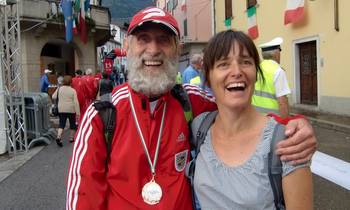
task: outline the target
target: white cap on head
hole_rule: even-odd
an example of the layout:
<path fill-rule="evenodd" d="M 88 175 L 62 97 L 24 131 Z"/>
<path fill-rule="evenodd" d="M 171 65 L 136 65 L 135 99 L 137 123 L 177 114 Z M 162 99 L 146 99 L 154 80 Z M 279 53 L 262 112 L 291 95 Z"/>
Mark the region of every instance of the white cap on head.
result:
<path fill-rule="evenodd" d="M 280 49 L 280 46 L 283 42 L 283 38 L 279 37 L 277 37 L 268 42 L 264 43 L 258 46 L 263 50 L 261 51 L 268 51 L 276 49 Z"/>
<path fill-rule="evenodd" d="M 45 69 L 44 72 L 45 74 L 53 72 L 51 70 L 47 69 Z"/>

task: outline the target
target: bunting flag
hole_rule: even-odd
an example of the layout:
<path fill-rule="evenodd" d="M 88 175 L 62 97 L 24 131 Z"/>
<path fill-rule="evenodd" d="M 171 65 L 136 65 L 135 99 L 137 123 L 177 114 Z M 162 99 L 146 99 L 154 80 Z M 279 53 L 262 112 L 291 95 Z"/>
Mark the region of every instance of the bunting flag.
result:
<path fill-rule="evenodd" d="M 87 43 L 87 30 L 85 16 L 85 11 L 86 13 L 85 6 L 85 1 L 83 0 L 79 0 L 81 1 L 77 0 L 80 2 L 79 24 L 80 36 L 81 41 L 85 44 Z"/>
<path fill-rule="evenodd" d="M 71 42 L 73 39 L 73 16 L 72 1 L 70 0 L 61 0 L 61 6 L 63 13 L 65 21 L 65 32 L 66 40 L 67 42 Z"/>
<path fill-rule="evenodd" d="M 77 35 L 78 33 L 78 31 L 75 18 L 73 18 L 73 29 L 72 30 L 74 35 Z"/>
<path fill-rule="evenodd" d="M 304 15 L 304 0 L 287 0 L 287 7 L 285 11 L 284 21 L 284 25 L 288 25 L 287 24 L 296 22 L 302 19 Z"/>
<path fill-rule="evenodd" d="M 230 29 L 231 28 L 232 18 L 231 17 L 227 19 L 225 19 L 224 23 L 227 29 Z"/>
<path fill-rule="evenodd" d="M 80 10 L 80 0 L 75 0 L 74 3 L 74 10 L 75 14 L 79 14 Z"/>
<path fill-rule="evenodd" d="M 182 0 L 181 5 L 181 10 L 184 12 L 188 11 L 187 10 L 186 0 Z"/>
<path fill-rule="evenodd" d="M 248 23 L 248 34 L 252 39 L 256 39 L 259 35 L 257 23 L 256 16 L 256 8 L 257 7 L 253 6 L 247 9 Z"/>

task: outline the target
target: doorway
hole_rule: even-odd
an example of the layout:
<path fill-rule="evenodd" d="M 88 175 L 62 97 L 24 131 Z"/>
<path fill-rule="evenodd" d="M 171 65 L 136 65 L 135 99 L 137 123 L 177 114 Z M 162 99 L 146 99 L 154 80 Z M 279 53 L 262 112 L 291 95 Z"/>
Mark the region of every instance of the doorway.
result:
<path fill-rule="evenodd" d="M 298 43 L 297 46 L 299 53 L 299 59 L 300 91 L 300 103 L 308 105 L 318 105 L 318 87 L 317 76 L 318 78 L 317 71 L 317 45 L 316 40 L 308 41 L 309 42 Z"/>

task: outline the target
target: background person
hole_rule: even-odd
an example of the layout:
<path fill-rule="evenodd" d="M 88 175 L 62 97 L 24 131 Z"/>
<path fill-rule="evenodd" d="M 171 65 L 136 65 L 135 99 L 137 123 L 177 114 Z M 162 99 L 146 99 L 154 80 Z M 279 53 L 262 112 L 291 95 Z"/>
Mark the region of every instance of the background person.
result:
<path fill-rule="evenodd" d="M 113 89 L 113 83 L 109 78 L 109 77 L 108 73 L 104 72 L 102 74 L 102 78 L 99 82 L 99 96 L 100 96 L 111 93 Z"/>
<path fill-rule="evenodd" d="M 82 74 L 83 74 L 82 70 L 79 69 L 75 71 L 75 76 L 76 77 L 72 78 L 72 82 L 71 87 L 76 91 L 79 104 L 80 112 L 80 117 L 78 120 L 78 124 L 80 124 L 81 118 L 85 112 L 87 108 L 90 104 L 88 100 L 86 98 L 87 92 L 88 92 L 86 87 L 82 78 Z"/>
<path fill-rule="evenodd" d="M 52 71 L 48 69 L 45 69 L 44 72 L 45 73 L 41 76 L 40 81 L 40 91 L 46 93 L 48 93 L 48 89 L 51 84 L 49 81 L 48 76 Z"/>
<path fill-rule="evenodd" d="M 85 86 L 86 91 L 85 98 L 87 106 L 89 106 L 96 98 L 98 91 L 98 85 L 100 76 L 94 75 L 92 70 L 93 69 L 89 68 L 85 70 L 85 75 L 82 77 L 83 83 Z"/>
<path fill-rule="evenodd" d="M 288 117 L 289 113 L 288 94 L 291 93 L 285 72 L 280 65 L 280 55 L 281 49 L 280 45 L 283 43 L 283 39 L 281 37 L 277 37 L 270 41 L 259 46 L 262 51 L 262 55 L 264 60 L 260 63 L 260 67 L 262 70 L 265 78 L 264 82 L 259 76 L 255 86 L 255 92 L 253 96 L 252 103 L 257 109 L 259 111 L 263 113 L 272 113 L 279 114 L 283 118 Z"/>
<path fill-rule="evenodd" d="M 53 99 L 56 100 L 58 99 L 59 121 L 59 126 L 56 141 L 57 145 L 61 147 L 63 146 L 62 139 L 63 130 L 64 130 L 66 124 L 67 118 L 69 121 L 69 126 L 70 130 L 69 137 L 69 141 L 72 142 L 74 141 L 74 135 L 76 128 L 76 118 L 79 118 L 80 114 L 79 104 L 76 92 L 71 86 L 72 78 L 71 76 L 65 75 L 63 80 L 63 84 L 61 87 L 57 88 L 53 95 Z"/>
<path fill-rule="evenodd" d="M 199 87 L 203 87 L 204 79 L 202 72 L 201 73 L 202 69 L 203 58 L 201 54 L 193 54 L 190 59 L 190 65 L 183 71 L 182 76 L 182 80 L 183 84 L 188 84 L 195 85 Z"/>
<path fill-rule="evenodd" d="M 264 76 L 259 67 L 259 55 L 253 42 L 244 32 L 228 30 L 218 33 L 209 41 L 204 54 L 204 71 L 209 84 L 214 94 L 218 108 L 218 113 L 201 148 L 195 165 L 194 188 L 200 204 L 203 210 L 210 209 L 275 209 L 274 197 L 268 174 L 268 154 L 275 148 L 270 148 L 274 130 L 278 123 L 272 118 L 260 113 L 252 106 L 251 102 L 257 75 Z M 308 210 L 313 208 L 312 179 L 309 162 L 294 166 L 282 160 L 282 184 L 285 201 L 286 209 Z M 192 125 L 199 125 L 203 118 L 200 114 L 194 121 Z"/>

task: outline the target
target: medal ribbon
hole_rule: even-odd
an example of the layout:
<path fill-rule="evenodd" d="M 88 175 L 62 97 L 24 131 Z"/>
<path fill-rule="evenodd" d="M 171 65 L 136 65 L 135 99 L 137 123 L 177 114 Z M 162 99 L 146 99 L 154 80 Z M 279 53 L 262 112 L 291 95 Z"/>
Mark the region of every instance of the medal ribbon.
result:
<path fill-rule="evenodd" d="M 163 128 L 164 120 L 165 116 L 166 108 L 167 103 L 165 102 L 163 110 L 161 123 L 158 137 L 156 150 L 155 153 L 153 162 L 152 164 L 151 158 L 148 151 L 145 140 L 142 133 L 139 123 L 137 119 L 136 113 L 131 95 L 130 93 L 129 95 L 129 99 L 131 106 L 131 108 L 135 122 L 143 147 L 149 163 L 152 174 L 153 175 L 152 180 L 154 180 L 156 163 L 157 161 L 159 150 Z"/>

